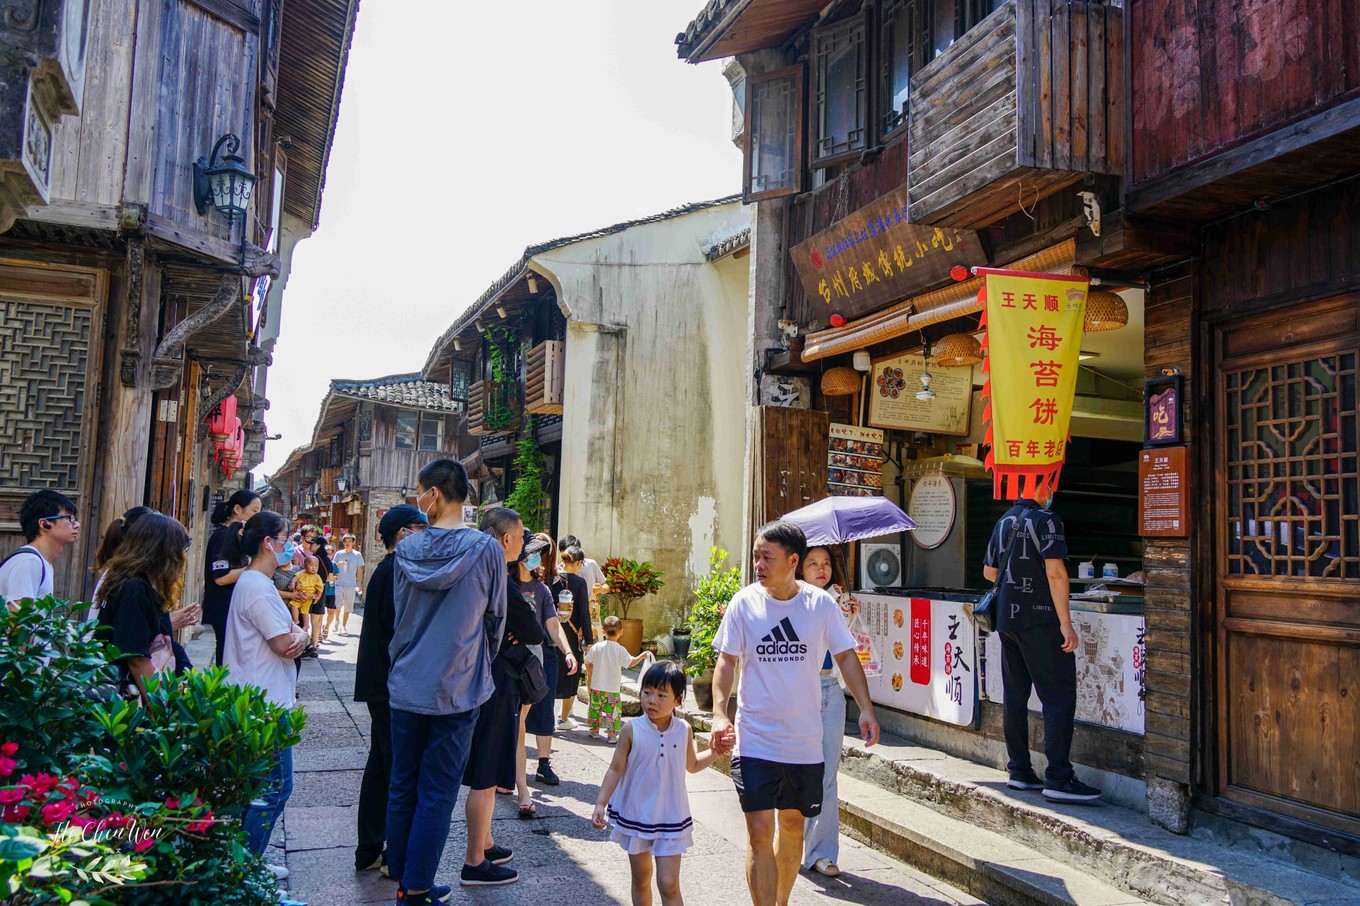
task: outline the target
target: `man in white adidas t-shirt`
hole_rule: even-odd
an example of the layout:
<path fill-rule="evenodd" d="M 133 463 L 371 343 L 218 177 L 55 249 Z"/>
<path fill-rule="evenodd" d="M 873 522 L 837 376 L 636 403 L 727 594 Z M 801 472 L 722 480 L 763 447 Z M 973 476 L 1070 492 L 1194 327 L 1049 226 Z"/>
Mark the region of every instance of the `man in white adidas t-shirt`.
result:
<path fill-rule="evenodd" d="M 713 680 L 714 710 L 711 738 L 719 753 L 734 745 L 731 771 L 748 827 L 747 879 L 752 901 L 759 906 L 787 904 L 801 859 L 804 820 L 821 812 L 823 773 L 820 669 L 829 650 L 860 710 L 859 727 L 867 746 L 878 743 L 879 730 L 865 677 L 840 607 L 827 592 L 797 581 L 798 567 L 807 550 L 806 538 L 798 526 L 781 520 L 764 525 L 756 535 L 752 560 L 757 582 L 739 591 L 730 602 L 713 644 L 720 653 Z M 740 664 L 741 674 L 736 728 L 727 717 L 727 703 Z"/>

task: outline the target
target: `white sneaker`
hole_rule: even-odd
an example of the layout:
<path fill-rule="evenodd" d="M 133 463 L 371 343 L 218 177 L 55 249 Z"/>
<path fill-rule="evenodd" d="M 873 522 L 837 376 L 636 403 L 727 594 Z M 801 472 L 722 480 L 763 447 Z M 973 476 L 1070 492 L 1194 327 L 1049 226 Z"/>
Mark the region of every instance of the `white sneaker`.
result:
<path fill-rule="evenodd" d="M 287 867 L 271 863 L 267 863 L 267 868 L 274 876 L 276 880 L 286 880 L 289 876 L 289 871 Z"/>

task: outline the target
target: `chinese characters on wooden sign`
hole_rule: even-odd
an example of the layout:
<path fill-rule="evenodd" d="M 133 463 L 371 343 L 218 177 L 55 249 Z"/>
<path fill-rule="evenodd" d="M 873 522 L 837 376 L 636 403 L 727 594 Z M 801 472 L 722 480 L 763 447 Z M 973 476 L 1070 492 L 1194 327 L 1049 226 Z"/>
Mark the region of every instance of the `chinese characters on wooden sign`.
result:
<path fill-rule="evenodd" d="M 994 496 L 998 499 L 1034 498 L 1043 488 L 1056 488 L 1066 449 L 1074 397 L 1089 278 L 979 269 L 985 280 L 985 386 L 988 453 L 985 463 L 994 475 Z"/>
<path fill-rule="evenodd" d="M 1181 414 L 1182 376 L 1177 374 L 1145 381 L 1145 434 L 1146 446 L 1176 445 L 1184 442 Z"/>
<path fill-rule="evenodd" d="M 1189 537 L 1188 447 L 1180 446 L 1143 450 L 1139 459 L 1139 523 L 1141 535 L 1151 537 Z"/>
<path fill-rule="evenodd" d="M 810 302 L 825 304 L 829 314 L 839 314 L 848 318 L 870 312 L 947 281 L 953 265 L 973 266 L 986 261 L 977 232 L 910 223 L 907 219 L 908 199 L 905 185 L 874 201 L 792 248 L 789 253 Z"/>

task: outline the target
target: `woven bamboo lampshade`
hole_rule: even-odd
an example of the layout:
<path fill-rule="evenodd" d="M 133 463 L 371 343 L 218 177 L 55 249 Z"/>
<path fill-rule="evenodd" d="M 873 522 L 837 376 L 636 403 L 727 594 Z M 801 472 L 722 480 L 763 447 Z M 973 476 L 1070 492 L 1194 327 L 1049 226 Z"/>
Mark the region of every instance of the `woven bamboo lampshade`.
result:
<path fill-rule="evenodd" d="M 1088 294 L 1084 323 L 1086 332 L 1100 332 L 1120 329 L 1128 324 L 1128 310 L 1125 301 L 1117 294 L 1111 291 L 1102 289 L 1093 289 Z"/>
<path fill-rule="evenodd" d="M 858 371 L 845 367 L 835 367 L 824 372 L 821 381 L 821 388 L 824 395 L 829 396 L 843 396 L 855 394 L 861 389 L 861 377 Z"/>
<path fill-rule="evenodd" d="M 937 365 L 943 367 L 963 367 L 975 365 L 983 361 L 980 342 L 970 334 L 960 333 L 947 335 L 936 342 L 932 350 L 932 361 Z"/>

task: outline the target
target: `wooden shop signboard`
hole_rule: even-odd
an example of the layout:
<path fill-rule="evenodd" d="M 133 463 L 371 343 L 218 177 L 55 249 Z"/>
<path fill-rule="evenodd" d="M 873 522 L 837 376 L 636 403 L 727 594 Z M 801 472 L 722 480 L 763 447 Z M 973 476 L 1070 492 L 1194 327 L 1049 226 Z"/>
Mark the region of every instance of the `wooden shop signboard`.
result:
<path fill-rule="evenodd" d="M 950 280 L 950 270 L 954 265 L 973 266 L 988 263 L 976 231 L 909 223 L 907 190 L 904 185 L 858 210 L 792 248 L 789 253 L 809 301 L 826 305 L 827 315 L 837 314 L 850 318 L 876 310 Z"/>
<path fill-rule="evenodd" d="M 1188 448 L 1184 446 L 1143 449 L 1139 459 L 1139 518 L 1140 534 L 1147 537 L 1188 537 L 1189 527 Z"/>

